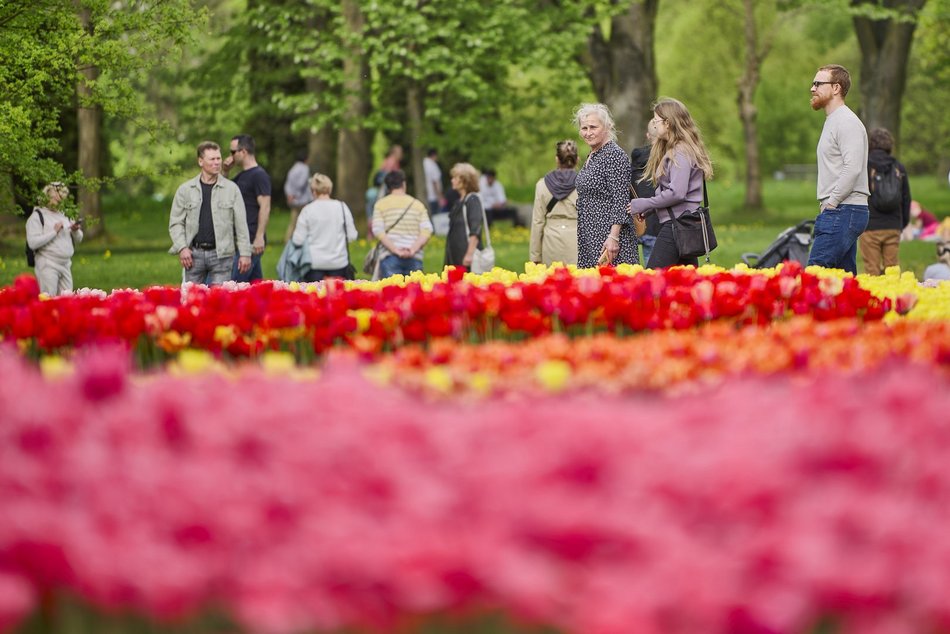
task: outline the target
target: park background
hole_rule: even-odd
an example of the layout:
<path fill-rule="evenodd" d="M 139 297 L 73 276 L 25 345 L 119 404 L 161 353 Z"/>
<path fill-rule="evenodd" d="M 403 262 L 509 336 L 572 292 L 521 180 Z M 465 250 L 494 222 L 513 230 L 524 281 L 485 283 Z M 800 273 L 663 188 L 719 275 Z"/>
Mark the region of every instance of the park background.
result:
<path fill-rule="evenodd" d="M 950 631 L 950 426 L 950 284 L 920 285 L 911 272 L 873 277 L 790 264 L 762 272 L 688 266 L 648 272 L 625 266 L 586 271 L 532 267 L 524 274 L 448 272 L 370 283 L 179 286 L 179 263 L 167 252 L 169 199 L 178 183 L 196 175 L 195 144 L 253 133 L 278 195 L 265 267 L 271 273 L 288 216 L 279 187 L 296 149 L 305 146 L 364 224 L 363 192 L 388 143 L 402 143 L 413 176 L 426 146 L 439 147 L 444 169 L 459 159 L 497 168 L 514 201 L 528 202 L 535 180 L 551 167 L 554 141 L 575 135 L 570 115 L 580 100 L 603 100 L 616 112 L 625 149 L 635 145 L 657 95 L 686 100 L 705 132 L 718 172 L 710 191 L 720 242 L 713 261 L 731 267 L 745 250 L 760 250 L 784 227 L 814 215 L 813 155 L 824 115 L 807 107 L 815 67 L 834 60 L 853 68 L 856 80 L 849 102 L 867 122 L 894 130 L 918 200 L 943 217 L 949 209 L 947 123 L 949 0 L 901 2 L 603 1 L 368 1 L 0 0 L 0 337 L 0 607 L 0 633 L 295 634 L 299 632 L 590 632 L 887 634 Z M 74 258 L 76 287 L 153 287 L 44 297 L 24 263 L 23 210 L 44 181 L 68 179 L 90 234 Z M 500 223 L 493 235 L 502 266 L 522 269 L 527 231 Z M 933 257 L 933 243 L 904 243 L 902 261 L 917 274 Z M 440 239 L 425 254 L 428 272 L 441 271 Z"/>
<path fill-rule="evenodd" d="M 762 251 L 782 228 L 814 216 L 814 150 L 824 117 L 810 109 L 808 87 L 817 66 L 834 61 L 851 69 L 855 81 L 847 102 L 871 128 L 882 124 L 896 134 L 896 154 L 909 169 L 914 197 L 941 218 L 950 212 L 950 116 L 950 1 L 938 0 L 872 2 L 740 0 L 645 0 L 641 2 L 514 0 L 490 2 L 407 1 L 169 0 L 162 3 L 46 0 L 0 3 L 0 204 L 4 218 L 0 259 L 0 284 L 24 271 L 22 212 L 45 181 L 64 178 L 73 185 L 75 210 L 87 219 L 87 238 L 73 259 L 76 286 L 107 288 L 179 282 L 178 260 L 168 254 L 167 218 L 174 187 L 197 172 L 193 148 L 207 138 L 225 146 L 234 134 L 249 133 L 257 140 L 259 161 L 273 178 L 274 206 L 264 273 L 272 277 L 288 215 L 281 185 L 297 151 L 307 149 L 312 166 L 335 180 L 335 195 L 349 203 L 365 237 L 364 192 L 387 146 L 403 144 L 411 191 L 422 197 L 418 175 L 426 148 L 438 147 L 444 175 L 457 160 L 496 169 L 512 201 L 530 204 L 536 180 L 552 167 L 555 141 L 577 136 L 571 113 L 583 101 L 604 101 L 614 111 L 625 150 L 640 144 L 652 102 L 660 95 L 684 100 L 702 129 L 717 171 L 709 190 L 721 243 L 713 262 L 729 267 L 746 251 Z M 520 271 L 527 256 L 527 231 L 502 227 L 496 234 L 499 265 Z M 901 263 L 919 276 L 933 257 L 933 244 L 904 243 Z M 443 242 L 434 239 L 426 252 L 426 271 L 441 268 Z M 350 249 L 357 262 L 370 245 L 362 239 Z"/>

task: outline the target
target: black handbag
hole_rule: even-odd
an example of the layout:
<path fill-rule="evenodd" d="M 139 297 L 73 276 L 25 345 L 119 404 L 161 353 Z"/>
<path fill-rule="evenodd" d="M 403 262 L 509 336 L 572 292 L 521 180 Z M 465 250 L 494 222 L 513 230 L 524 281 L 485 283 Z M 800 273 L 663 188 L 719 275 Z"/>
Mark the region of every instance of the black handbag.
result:
<path fill-rule="evenodd" d="M 704 256 L 705 264 L 710 262 L 709 253 L 715 249 L 718 245 L 710 217 L 705 179 L 703 185 L 703 205 L 693 210 L 688 211 L 677 217 L 672 217 L 672 209 L 669 210 L 672 220 L 673 237 L 680 257 L 695 257 Z"/>

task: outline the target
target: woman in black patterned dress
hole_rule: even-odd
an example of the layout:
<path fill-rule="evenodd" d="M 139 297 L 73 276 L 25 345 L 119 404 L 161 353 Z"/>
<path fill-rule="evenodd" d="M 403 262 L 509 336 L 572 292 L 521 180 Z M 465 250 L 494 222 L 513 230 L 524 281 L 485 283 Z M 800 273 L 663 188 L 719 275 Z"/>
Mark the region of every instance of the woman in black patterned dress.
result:
<path fill-rule="evenodd" d="M 574 120 L 584 141 L 591 147 L 591 153 L 575 180 L 578 194 L 577 209 L 578 268 L 596 267 L 602 252 L 606 253 L 608 264 L 639 264 L 636 234 L 627 210 L 630 199 L 631 165 L 629 155 L 617 145 L 614 123 L 608 108 L 602 104 L 582 104 L 576 112 Z"/>

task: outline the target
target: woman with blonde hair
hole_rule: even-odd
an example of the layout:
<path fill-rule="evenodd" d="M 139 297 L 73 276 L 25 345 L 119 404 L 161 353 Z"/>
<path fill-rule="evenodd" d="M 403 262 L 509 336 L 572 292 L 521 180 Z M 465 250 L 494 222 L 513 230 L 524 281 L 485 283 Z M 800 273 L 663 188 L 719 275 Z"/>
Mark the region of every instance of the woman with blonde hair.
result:
<path fill-rule="evenodd" d="M 26 224 L 27 244 L 35 253 L 35 273 L 42 293 L 53 296 L 71 292 L 73 288 L 73 281 L 71 271 L 71 261 L 76 245 L 83 240 L 82 220 L 72 221 L 60 210 L 61 204 L 68 199 L 69 191 L 66 185 L 60 182 L 55 182 L 47 185 L 43 190 L 43 196 L 40 201 L 41 205 L 34 208 Z"/>
<path fill-rule="evenodd" d="M 450 170 L 451 186 L 459 195 L 459 201 L 455 203 L 449 213 L 449 229 L 446 237 L 445 266 L 462 266 L 470 269 L 476 249 L 481 248 L 481 236 L 485 216 L 481 200 L 477 194 L 479 190 L 479 171 L 469 163 L 457 163 Z"/>
<path fill-rule="evenodd" d="M 653 108 L 654 116 L 650 123 L 655 134 L 655 138 L 642 179 L 652 181 L 657 191 L 653 197 L 633 199 L 629 204 L 630 213 L 645 216 L 656 213 L 661 223 L 647 268 L 660 268 L 675 265 L 698 265 L 698 257 L 683 257 L 678 251 L 673 235 L 672 219 L 694 209 L 702 203 L 705 179 L 712 178 L 713 168 L 699 130 L 684 104 L 675 99 L 665 98 L 655 103 Z"/>
<path fill-rule="evenodd" d="M 627 208 L 630 199 L 631 163 L 628 155 L 616 142 L 616 132 L 614 122 L 609 110 L 604 104 L 582 104 L 576 111 L 574 120 L 581 136 L 592 150 L 577 177 L 577 264 L 579 268 L 592 268 L 605 259 L 607 264 L 639 263 L 638 243 Z"/>
<path fill-rule="evenodd" d="M 305 275 L 302 281 L 309 282 L 321 281 L 328 277 L 352 279 L 353 275 L 350 266 L 348 243 L 357 239 L 357 232 L 351 211 L 345 202 L 331 198 L 333 187 L 332 180 L 324 174 L 316 173 L 310 178 L 310 187 L 314 198 L 300 212 L 291 240 L 294 245 L 309 249 L 310 261 L 310 270 Z"/>
<path fill-rule="evenodd" d="M 549 172 L 537 182 L 533 209 L 529 251 L 530 261 L 550 266 L 554 261 L 566 264 L 577 264 L 577 197 L 576 184 L 578 155 L 577 144 L 572 140 L 564 140 L 556 144 L 556 160 L 557 168 Z"/>

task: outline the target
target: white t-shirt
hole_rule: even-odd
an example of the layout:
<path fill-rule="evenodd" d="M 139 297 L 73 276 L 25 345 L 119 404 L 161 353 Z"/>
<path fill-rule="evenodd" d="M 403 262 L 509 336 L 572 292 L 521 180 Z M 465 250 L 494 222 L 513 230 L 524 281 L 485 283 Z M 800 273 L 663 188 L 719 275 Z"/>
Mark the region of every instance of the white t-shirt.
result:
<path fill-rule="evenodd" d="M 435 160 L 429 157 L 425 157 L 423 163 L 424 173 L 426 181 L 426 195 L 428 201 L 436 201 L 439 197 L 439 192 L 436 188 L 436 182 L 441 186 L 442 173 L 440 168 Z"/>
<path fill-rule="evenodd" d="M 496 178 L 493 183 L 489 185 L 486 177 L 484 175 L 480 177 L 479 188 L 479 194 L 485 208 L 492 208 L 499 203 L 506 203 L 507 200 L 505 191 L 503 186 Z"/>

